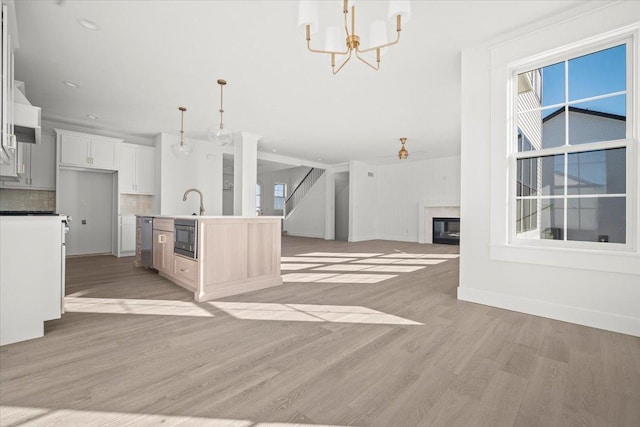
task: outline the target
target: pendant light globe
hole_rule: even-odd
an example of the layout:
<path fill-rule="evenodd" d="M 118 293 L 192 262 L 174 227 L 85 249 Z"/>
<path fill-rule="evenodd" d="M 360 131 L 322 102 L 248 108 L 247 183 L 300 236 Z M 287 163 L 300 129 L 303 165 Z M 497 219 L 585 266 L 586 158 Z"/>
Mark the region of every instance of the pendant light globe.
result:
<path fill-rule="evenodd" d="M 224 127 L 223 118 L 224 111 L 223 100 L 223 87 L 227 84 L 226 80 L 222 79 L 218 79 L 217 82 L 220 87 L 220 122 L 219 126 L 209 128 L 208 133 L 208 137 L 212 142 L 216 142 L 223 146 L 228 145 L 232 143 L 232 132 L 228 129 Z"/>

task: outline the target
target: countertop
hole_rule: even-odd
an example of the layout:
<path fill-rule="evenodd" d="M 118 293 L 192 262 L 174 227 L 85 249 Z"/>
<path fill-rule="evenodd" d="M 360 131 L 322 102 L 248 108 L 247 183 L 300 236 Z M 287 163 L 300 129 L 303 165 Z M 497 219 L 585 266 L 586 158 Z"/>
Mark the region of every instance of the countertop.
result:
<path fill-rule="evenodd" d="M 179 215 L 157 214 L 147 214 L 143 215 L 137 215 L 135 216 L 142 217 L 165 218 L 170 219 L 200 219 L 204 220 L 211 219 L 224 219 L 228 220 L 235 219 L 254 219 L 252 220 L 261 219 L 282 219 L 282 216 L 253 216 L 249 217 L 243 216 L 236 216 L 226 215 L 222 216 L 206 215 Z"/>

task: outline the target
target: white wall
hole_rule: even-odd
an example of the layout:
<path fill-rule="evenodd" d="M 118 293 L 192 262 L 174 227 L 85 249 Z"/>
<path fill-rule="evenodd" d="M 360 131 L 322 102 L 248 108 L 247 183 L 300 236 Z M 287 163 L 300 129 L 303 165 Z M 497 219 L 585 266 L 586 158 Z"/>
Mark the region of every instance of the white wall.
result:
<path fill-rule="evenodd" d="M 349 240 L 354 242 L 359 241 L 378 239 L 377 228 L 378 202 L 377 175 L 377 166 L 353 160 L 350 164 L 349 185 L 350 205 Z"/>
<path fill-rule="evenodd" d="M 159 209 L 161 214 L 188 215 L 199 211 L 199 202 L 197 194 L 193 193 L 189 195 L 187 201 L 182 200 L 185 191 L 189 188 L 198 188 L 203 194 L 205 215 L 222 215 L 222 178 L 223 174 L 222 159 L 222 150 L 217 146 L 207 141 L 185 139 L 193 145 L 193 151 L 188 159 L 178 159 L 172 154 L 171 145 L 179 141 L 178 136 L 164 133 L 156 137 L 157 155 L 159 159 L 158 180 L 160 184 L 160 204 Z"/>
<path fill-rule="evenodd" d="M 459 200 L 460 194 L 460 157 L 449 157 L 407 162 L 399 161 L 395 164 L 379 166 L 377 171 L 378 193 L 377 233 L 379 239 L 419 242 L 419 226 L 418 209 L 420 202 L 438 200 Z"/>
<path fill-rule="evenodd" d="M 343 172 L 334 174 L 335 180 L 335 240 L 347 241 L 349 236 L 349 172 Z"/>
<path fill-rule="evenodd" d="M 274 183 L 284 183 L 287 187 L 287 198 L 310 169 L 309 167 L 294 167 L 270 172 L 262 172 L 258 174 L 258 181 L 262 186 L 262 195 L 261 202 L 262 210 L 262 215 L 271 216 L 283 216 L 283 211 L 274 209 Z"/>
<path fill-rule="evenodd" d="M 308 192 L 302 201 L 285 221 L 285 229 L 288 235 L 316 238 L 324 238 L 325 234 L 325 209 L 324 209 L 326 197 L 326 174 L 323 174 Z"/>
<path fill-rule="evenodd" d="M 461 246 L 459 298 L 465 300 L 640 336 L 640 276 L 637 272 L 640 261 L 638 253 L 613 253 L 609 251 L 585 251 L 524 248 L 510 245 L 506 239 L 506 197 L 507 193 L 505 105 L 509 63 L 583 40 L 631 23 L 640 17 L 640 2 L 618 2 L 596 12 L 578 16 L 555 16 L 552 21 L 535 23 L 542 31 L 530 31 L 522 37 L 503 37 L 506 42 L 492 47 L 482 46 L 466 49 L 462 55 L 461 165 L 462 169 L 461 192 Z"/>

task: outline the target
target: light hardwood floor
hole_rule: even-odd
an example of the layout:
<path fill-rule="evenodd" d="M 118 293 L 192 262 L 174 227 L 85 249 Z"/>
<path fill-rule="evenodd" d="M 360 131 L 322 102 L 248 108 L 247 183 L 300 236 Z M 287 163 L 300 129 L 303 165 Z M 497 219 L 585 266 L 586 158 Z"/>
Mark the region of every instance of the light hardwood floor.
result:
<path fill-rule="evenodd" d="M 226 298 L 210 303 L 195 303 L 191 293 L 146 270 L 133 267 L 133 259 L 102 256 L 67 259 L 67 292 L 70 310 L 59 320 L 47 322 L 45 338 L 0 347 L 0 425 L 192 425 L 249 427 L 308 425 L 415 426 L 640 426 L 640 338 L 628 336 L 456 300 L 459 259 L 437 257 L 456 253 L 458 247 L 382 241 L 351 243 L 283 237 L 283 258 L 315 252 L 402 254 L 425 253 L 445 262 L 424 264 L 414 272 L 347 271 L 312 270 L 333 265 L 361 265 L 367 262 L 307 262 L 315 267 L 286 271 L 282 274 L 326 274 L 330 281 L 287 282 L 282 286 Z M 339 274 L 386 274 L 396 276 L 374 283 L 358 283 L 358 277 Z M 392 258 L 388 265 L 411 265 L 400 258 Z M 370 265 L 387 265 L 382 260 Z M 320 276 L 284 276 L 299 278 Z"/>

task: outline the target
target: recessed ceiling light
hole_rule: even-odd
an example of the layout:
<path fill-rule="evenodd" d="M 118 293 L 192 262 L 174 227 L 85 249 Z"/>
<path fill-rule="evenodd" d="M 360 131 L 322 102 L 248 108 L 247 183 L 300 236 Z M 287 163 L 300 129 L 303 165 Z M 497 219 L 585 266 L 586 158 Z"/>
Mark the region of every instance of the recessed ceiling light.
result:
<path fill-rule="evenodd" d="M 99 119 L 97 118 L 99 117 L 91 114 L 87 114 L 87 117 L 90 119 L 95 120 Z"/>
<path fill-rule="evenodd" d="M 278 151 L 274 148 L 273 150 L 272 148 L 272 152 L 274 152 L 274 153 Z"/>
<path fill-rule="evenodd" d="M 79 87 L 78 84 L 74 83 L 75 82 L 67 81 L 66 80 L 62 83 L 68 86 L 73 88 L 77 88 Z"/>
<path fill-rule="evenodd" d="M 84 18 L 78 20 L 78 23 L 85 28 L 89 30 L 96 31 L 100 29 L 99 25 L 95 22 L 91 20 Z"/>

